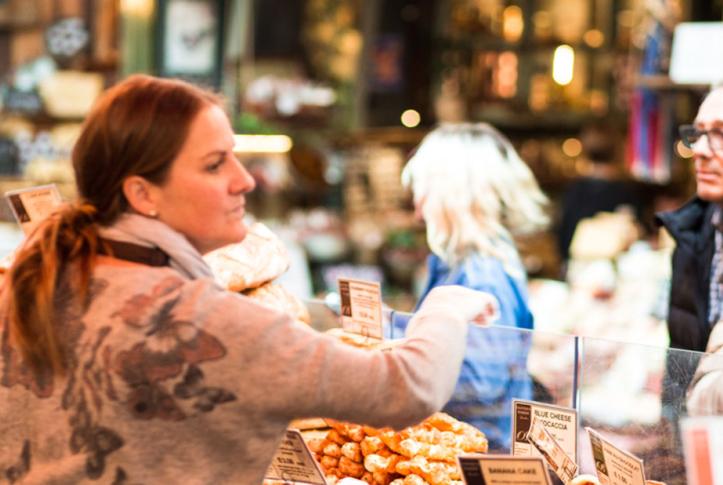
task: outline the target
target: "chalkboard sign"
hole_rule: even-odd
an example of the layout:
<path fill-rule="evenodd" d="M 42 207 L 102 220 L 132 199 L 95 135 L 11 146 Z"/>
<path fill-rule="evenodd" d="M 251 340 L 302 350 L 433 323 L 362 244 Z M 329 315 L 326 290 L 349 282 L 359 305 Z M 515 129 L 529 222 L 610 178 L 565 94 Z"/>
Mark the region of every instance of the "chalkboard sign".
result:
<path fill-rule="evenodd" d="M 36 116 L 43 113 L 43 103 L 37 91 L 21 91 L 10 87 L 6 93 L 4 103 L 4 110 L 27 116 Z"/>
<path fill-rule="evenodd" d="M 12 139 L 5 138 L 0 138 L 0 175 L 17 175 L 19 172 L 19 151 L 17 146 Z"/>

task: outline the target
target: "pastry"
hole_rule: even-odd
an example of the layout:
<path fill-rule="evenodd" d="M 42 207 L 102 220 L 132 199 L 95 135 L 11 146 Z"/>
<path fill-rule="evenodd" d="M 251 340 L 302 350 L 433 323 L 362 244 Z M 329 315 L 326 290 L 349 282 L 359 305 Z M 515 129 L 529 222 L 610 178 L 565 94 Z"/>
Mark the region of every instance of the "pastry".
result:
<path fill-rule="evenodd" d="M 287 250 L 279 238 L 265 225 L 257 222 L 251 225 L 247 234 L 243 241 L 220 248 L 205 255 L 204 259 L 211 269 L 218 283 L 228 290 L 238 292 L 257 287 L 280 276 L 289 268 L 290 260 Z"/>
<path fill-rule="evenodd" d="M 309 312 L 305 305 L 300 299 L 280 285 L 270 283 L 266 283 L 260 287 L 245 291 L 245 295 L 255 300 L 262 305 L 270 307 L 287 314 L 291 315 L 295 320 L 310 324 L 311 320 Z"/>
<path fill-rule="evenodd" d="M 444 485 L 461 484 L 461 475 L 456 462 L 456 455 L 468 453 L 486 453 L 487 441 L 483 433 L 471 426 L 443 413 L 435 413 L 420 424 L 397 431 L 387 428 L 380 429 L 326 419 L 331 428 L 323 439 L 310 439 L 309 446 L 323 465 L 327 476 L 360 478 L 371 485 L 382 485 L 395 484 Z"/>

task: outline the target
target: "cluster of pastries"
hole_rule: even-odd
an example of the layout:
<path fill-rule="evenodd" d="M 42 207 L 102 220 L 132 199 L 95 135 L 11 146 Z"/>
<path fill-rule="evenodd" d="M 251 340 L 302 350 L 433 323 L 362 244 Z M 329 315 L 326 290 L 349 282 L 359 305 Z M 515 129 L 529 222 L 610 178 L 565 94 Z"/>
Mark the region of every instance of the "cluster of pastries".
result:
<path fill-rule="evenodd" d="M 462 485 L 462 477 L 455 459 L 460 454 L 487 452 L 488 444 L 484 434 L 472 426 L 457 420 L 444 413 L 436 413 L 417 425 L 397 432 L 388 428 L 379 429 L 366 426 L 327 420 L 331 428 L 325 437 L 309 440 L 309 446 L 325 473 L 328 483 L 333 484 L 345 477 L 356 478 L 369 484 L 386 485 Z"/>
<path fill-rule="evenodd" d="M 294 319 L 309 324 L 310 318 L 308 310 L 300 299 L 282 287 L 271 282 L 287 270 L 290 264 L 288 252 L 282 241 L 264 224 L 257 222 L 250 225 L 247 235 L 242 242 L 229 245 L 206 254 L 204 259 L 211 269 L 217 282 L 229 291 L 240 292 L 256 300 L 261 304 L 291 315 Z"/>

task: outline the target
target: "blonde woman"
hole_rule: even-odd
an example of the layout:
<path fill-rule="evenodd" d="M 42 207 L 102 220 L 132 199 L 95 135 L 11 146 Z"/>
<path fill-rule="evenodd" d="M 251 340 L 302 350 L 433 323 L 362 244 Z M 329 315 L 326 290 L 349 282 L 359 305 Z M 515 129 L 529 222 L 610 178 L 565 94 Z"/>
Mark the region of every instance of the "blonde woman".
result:
<path fill-rule="evenodd" d="M 527 303 L 526 274 L 513 240 L 513 234 L 540 230 L 549 221 L 543 209 L 546 200 L 529 168 L 520 158 L 509 140 L 490 125 L 483 123 L 464 123 L 440 126 L 425 137 L 402 173 L 403 184 L 412 189 L 416 213 L 424 220 L 431 254 L 428 261 L 428 280 L 420 299 L 420 306 L 433 288 L 446 285 L 459 285 L 492 293 L 499 302 L 499 326 L 533 329 L 533 319 Z M 511 398 L 532 398 L 532 384 L 525 368 L 530 335 L 501 328 L 476 329 L 468 331 L 467 349 L 462 371 L 452 398 L 445 407 L 446 411 L 478 427 L 487 434 L 492 450 L 505 451 L 509 449 Z"/>

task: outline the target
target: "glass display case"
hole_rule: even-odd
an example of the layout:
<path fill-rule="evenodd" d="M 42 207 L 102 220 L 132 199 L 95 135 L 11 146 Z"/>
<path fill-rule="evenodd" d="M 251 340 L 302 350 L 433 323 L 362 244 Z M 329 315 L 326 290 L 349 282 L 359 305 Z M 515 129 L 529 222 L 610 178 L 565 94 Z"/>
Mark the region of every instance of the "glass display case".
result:
<path fill-rule="evenodd" d="M 510 419 L 512 399 L 531 399 L 538 402 L 573 408 L 578 411 L 578 431 L 577 450 L 579 473 L 595 474 L 591 445 L 585 427 L 590 427 L 616 446 L 639 457 L 644 462 L 646 478 L 673 485 L 686 483 L 686 471 L 680 432 L 680 423 L 688 414 L 685 403 L 685 392 L 700 360 L 706 354 L 639 344 L 537 331 L 492 326 L 480 329 L 492 341 L 510 341 L 513 337 L 530 344 L 522 358 L 527 362 L 526 371 L 504 382 L 508 391 L 497 406 L 480 408 L 487 418 Z M 495 362 L 504 364 L 502 368 L 520 358 L 519 348 L 512 348 L 516 355 L 510 355 L 504 346 L 489 347 L 479 341 L 469 340 L 467 356 L 485 355 L 486 363 L 494 368 Z M 307 302 L 315 328 L 324 331 L 339 326 L 335 305 L 316 300 Z M 387 339 L 403 338 L 399 323 L 411 319 L 411 314 L 387 309 L 383 311 L 384 333 Z M 528 379 L 533 383 L 532 395 L 525 393 L 515 394 L 514 389 L 526 389 L 515 384 Z M 509 449 L 491 449 L 490 452 L 509 453 Z M 480 396 L 480 402 L 487 402 L 490 396 Z M 710 360 L 718 355 L 707 355 Z M 485 434 L 490 431 L 480 426 Z"/>

